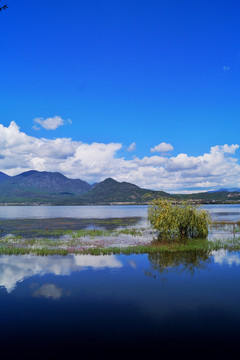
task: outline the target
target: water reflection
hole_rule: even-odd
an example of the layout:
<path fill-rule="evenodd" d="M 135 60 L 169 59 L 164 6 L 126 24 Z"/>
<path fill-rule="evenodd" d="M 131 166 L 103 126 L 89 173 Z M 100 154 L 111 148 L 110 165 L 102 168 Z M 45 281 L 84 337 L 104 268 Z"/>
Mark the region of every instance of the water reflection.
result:
<path fill-rule="evenodd" d="M 147 217 L 147 205 L 104 205 L 102 206 L 0 206 L 0 219 L 36 219 L 59 218 L 71 218 L 86 219 L 97 218 L 101 219 L 112 218 L 120 218 L 132 216 L 139 217 Z"/>
<path fill-rule="evenodd" d="M 199 251 L 190 251 L 168 252 L 149 254 L 148 258 L 150 266 L 150 271 L 146 271 L 146 275 L 156 277 L 156 273 L 165 274 L 172 271 L 181 273 L 182 272 L 186 272 L 192 274 L 197 270 L 205 268 L 207 264 L 211 261 L 211 252 L 207 250 L 201 250 Z"/>
<path fill-rule="evenodd" d="M 227 266 L 228 267 L 240 265 L 240 252 L 229 252 L 224 250 L 214 251 L 200 250 L 202 251 L 193 251 L 167 252 L 144 255 L 134 255 L 130 256 L 122 255 L 101 255 L 97 256 L 89 255 L 69 255 L 64 257 L 60 256 L 45 256 L 45 257 L 29 255 L 19 256 L 9 256 L 5 255 L 0 257 L 0 287 L 4 287 L 9 294 L 16 288 L 17 284 L 29 278 L 36 276 L 43 278 L 44 275 L 52 276 L 69 276 L 82 270 L 95 270 L 110 269 L 112 274 L 117 270 L 117 274 L 121 269 L 121 273 L 130 276 L 132 272 L 141 273 L 154 278 L 160 275 L 182 274 L 183 273 L 192 275 L 203 270 L 208 268 L 209 264 L 216 264 L 222 267 Z M 32 283 L 32 295 L 35 297 L 44 297 L 54 299 L 60 298 L 63 294 L 62 288 L 54 284 L 48 279 L 47 283 L 42 283 L 37 286 L 37 281 Z"/>
<path fill-rule="evenodd" d="M 139 217 L 117 218 L 113 218 L 100 219 L 96 218 L 88 219 L 62 218 L 36 219 L 26 219 L 4 220 L 0 220 L 0 236 L 5 236 L 5 235 L 13 233 L 20 236 L 27 237 L 50 237 L 48 236 L 59 237 L 62 231 L 67 230 L 72 230 L 89 229 L 114 230 L 119 228 L 132 227 L 139 227 L 144 225 L 144 220 Z"/>
<path fill-rule="evenodd" d="M 80 255 L 71 255 L 64 257 L 58 256 L 38 257 L 30 255 L 26 255 L 22 256 L 0 256 L 0 286 L 5 288 L 8 293 L 12 292 L 15 288 L 18 282 L 21 282 L 30 277 L 37 275 L 42 276 L 46 274 L 61 275 L 69 275 L 75 271 L 80 271 L 86 268 L 98 269 L 109 268 L 120 268 L 124 265 L 113 255 L 104 256 Z"/>
<path fill-rule="evenodd" d="M 147 218 L 147 213 L 148 205 L 103 205 L 101 206 L 0 206 L 0 219 L 35 219 L 58 218 L 76 218 L 80 219 L 99 218 L 103 219 L 105 218 L 120 217 L 118 218 L 127 217 L 140 217 Z M 240 219 L 240 204 L 219 204 L 215 205 L 202 205 L 201 208 L 208 210 L 213 218 L 214 220 L 222 219 L 235 221 Z"/>
<path fill-rule="evenodd" d="M 222 265 L 226 264 L 230 266 L 234 264 L 235 265 L 239 266 L 240 264 L 240 254 L 238 253 L 229 253 L 228 251 L 224 250 L 220 250 L 218 251 L 214 251 L 212 252 L 213 258 L 215 263 Z"/>
<path fill-rule="evenodd" d="M 230 221 L 236 221 L 240 220 L 240 204 L 218 204 L 214 205 L 202 205 L 201 207 L 209 212 L 211 216 L 214 221 L 219 221 L 223 220 Z"/>
<path fill-rule="evenodd" d="M 197 251 L 165 252 L 161 253 L 149 254 L 148 258 L 150 266 L 150 270 L 145 271 L 145 274 L 148 276 L 156 277 L 157 273 L 160 274 L 166 274 L 170 272 L 183 273 L 183 272 L 193 274 L 201 269 L 206 269 L 208 265 L 212 262 L 219 265 L 227 265 L 231 266 L 233 265 L 240 266 L 240 253 L 238 252 L 235 253 L 224 250 L 213 251 L 205 250 L 199 250 Z"/>
<path fill-rule="evenodd" d="M 58 287 L 54 284 L 47 284 L 49 283 L 42 285 L 41 287 L 33 292 L 32 296 L 38 298 L 38 297 L 42 297 L 55 300 L 59 299 L 62 295 L 63 293 L 63 289 Z"/>
<path fill-rule="evenodd" d="M 122 351 L 121 356 L 135 357 L 143 354 L 148 357 L 160 354 L 169 358 L 187 354 L 194 356 L 197 351 L 203 350 L 201 356 L 208 354 L 210 345 L 216 358 L 216 349 L 220 349 L 222 354 L 224 344 L 227 356 L 231 355 L 230 348 L 237 354 L 240 325 L 240 299 L 239 278 L 240 267 L 235 265 L 239 265 L 240 253 L 229 253 L 222 250 L 211 254 L 205 252 L 187 253 L 168 253 L 148 255 L 92 256 L 51 256 L 47 257 L 25 256 L 0 256 L 0 284 L 12 292 L 18 281 L 23 281 L 10 296 L 5 290 L 0 292 L 0 314 L 1 322 L 0 331 L 2 352 L 7 351 L 11 358 L 24 358 L 24 349 L 29 350 L 30 357 L 38 355 L 42 360 L 47 354 L 56 357 L 56 349 L 61 357 L 71 358 L 78 353 L 84 358 L 98 358 L 101 351 L 108 354 L 111 359 L 116 352 Z M 144 270 L 151 268 L 153 273 L 166 274 L 167 281 L 155 280 L 144 275 Z M 10 349 L 15 350 L 15 354 L 9 354 Z M 171 349 L 175 350 L 174 354 L 170 354 Z"/>

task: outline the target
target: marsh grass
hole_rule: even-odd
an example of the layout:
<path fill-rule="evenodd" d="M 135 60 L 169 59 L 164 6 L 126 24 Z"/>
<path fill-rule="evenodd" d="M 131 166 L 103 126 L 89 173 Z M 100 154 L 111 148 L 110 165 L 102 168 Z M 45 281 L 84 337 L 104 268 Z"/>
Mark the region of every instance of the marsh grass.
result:
<path fill-rule="evenodd" d="M 240 238 L 236 239 L 222 240 L 217 240 L 214 242 L 200 239 L 188 240 L 184 242 L 168 243 L 153 242 L 149 245 L 145 245 L 121 247 L 108 247 L 104 248 L 98 247 L 91 247 L 80 250 L 76 250 L 73 248 L 64 249 L 58 248 L 51 248 L 46 246 L 35 248 L 23 247 L 10 244 L 6 245 L 0 245 L 0 255 L 6 254 L 7 255 L 15 255 L 32 254 L 41 256 L 54 255 L 82 254 L 99 255 L 126 254 L 124 255 L 139 254 L 146 254 L 179 253 L 185 252 L 194 253 L 203 252 L 201 251 L 209 252 L 223 249 L 229 251 L 240 251 Z"/>
<path fill-rule="evenodd" d="M 144 254 L 188 252 L 210 251 L 223 249 L 230 251 L 236 251 L 240 250 L 240 236 L 238 239 L 237 234 L 240 230 L 240 222 L 232 222 L 220 221 L 212 223 L 212 228 L 223 229 L 228 235 L 234 234 L 233 238 L 210 241 L 206 239 L 200 239 L 176 238 L 174 241 L 154 239 L 155 232 L 148 228 L 123 228 L 111 230 L 101 229 L 54 229 L 50 230 L 42 229 L 30 229 L 31 236 L 24 236 L 12 231 L 11 234 L 0 237 L 0 254 L 20 254 L 50 255 L 85 254 L 99 255 L 118 254 Z M 112 242 L 118 244 L 118 237 L 123 240 L 124 245 L 118 246 L 102 245 L 108 243 L 108 239 L 117 239 Z M 153 240 L 145 245 L 136 245 L 140 237 L 143 244 L 146 234 Z M 134 245 L 129 245 L 129 239 L 131 244 L 131 238 Z"/>
<path fill-rule="evenodd" d="M 24 237 L 58 237 L 68 233 L 77 232 L 81 230 L 95 229 L 99 229 L 103 231 L 108 230 L 113 231 L 120 227 L 124 228 L 127 227 L 133 227 L 137 225 L 141 219 L 141 217 L 126 217 L 122 218 L 109 218 L 103 219 L 95 218 L 87 219 L 65 218 L 36 219 L 26 219 L 4 220 L 0 220 L 0 237 L 4 237 L 8 234 L 12 234 L 17 235 Z"/>
<path fill-rule="evenodd" d="M 116 231 L 116 236 L 121 234 L 130 235 L 135 237 L 138 236 L 142 236 L 143 234 L 144 228 L 140 229 L 124 229 Z"/>
<path fill-rule="evenodd" d="M 66 236 L 67 235 L 75 239 L 78 238 L 89 237 L 91 238 L 98 237 L 117 236 L 122 234 L 134 236 L 142 236 L 142 232 L 146 229 L 142 228 L 140 229 L 132 228 L 125 228 L 127 229 L 116 230 L 94 229 L 86 229 L 72 230 L 68 229 L 66 230 L 62 229 L 54 230 L 49 230 L 43 229 L 44 230 L 35 229 L 37 230 L 31 229 L 24 236 L 23 234 L 19 235 L 19 230 L 15 230 L 11 231 L 12 237 L 18 240 L 25 238 L 50 238 L 48 237 L 54 238 L 58 238 L 62 236 Z M 2 239 L 6 239 L 6 235 L 1 237 L 0 236 L 0 241 Z"/>
<path fill-rule="evenodd" d="M 18 235 L 10 234 L 0 238 L 0 254 L 18 254 L 28 253 L 30 252 L 39 255 L 57 253 L 57 254 L 78 253 L 84 253 L 89 250 L 89 254 L 91 252 L 90 247 L 97 247 L 97 245 L 92 242 L 96 240 L 98 242 L 105 238 L 116 238 L 121 235 L 126 235 L 131 237 L 142 236 L 144 228 L 139 229 L 131 228 L 133 229 L 109 230 L 91 229 L 69 230 L 56 230 L 47 232 L 49 237 L 44 236 L 38 237 L 25 237 Z M 45 235 L 45 232 L 37 230 L 35 234 Z M 105 251 L 102 247 L 100 251 Z M 107 253 L 109 253 L 108 249 Z"/>

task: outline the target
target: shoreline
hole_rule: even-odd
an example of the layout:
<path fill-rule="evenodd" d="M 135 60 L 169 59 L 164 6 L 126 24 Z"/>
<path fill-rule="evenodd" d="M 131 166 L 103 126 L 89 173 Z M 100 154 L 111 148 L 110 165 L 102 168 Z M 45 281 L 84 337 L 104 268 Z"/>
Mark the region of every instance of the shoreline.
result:
<path fill-rule="evenodd" d="M 135 205 L 144 206 L 142 205 L 147 206 L 151 203 L 149 202 L 110 202 L 88 203 L 54 203 L 48 202 L 44 203 L 38 202 L 26 202 L 16 203 L 12 202 L 14 203 L 0 203 L 0 206 L 37 206 L 61 206 L 65 207 L 70 206 L 137 206 Z M 201 206 L 199 205 L 240 205 L 240 200 L 227 200 L 223 201 L 213 200 L 205 200 L 207 201 L 201 200 L 188 199 L 183 201 L 187 201 L 189 204 Z M 183 200 L 179 200 L 173 199 L 173 202 L 178 203 Z"/>
<path fill-rule="evenodd" d="M 122 247 L 115 247 L 97 248 L 99 247 L 85 249 L 80 251 L 81 250 L 53 249 L 45 248 L 33 249 L 17 247 L 0 247 L 0 255 L 26 255 L 47 256 L 60 255 L 64 256 L 71 255 L 92 255 L 96 256 L 101 255 L 129 255 L 136 254 L 134 255 L 147 254 L 157 254 L 170 253 L 174 254 L 181 253 L 197 254 L 198 253 L 205 252 L 211 254 L 212 251 L 224 250 L 229 252 L 233 252 L 240 251 L 240 238 L 236 241 L 224 241 L 220 240 L 214 243 L 209 241 L 205 242 L 201 242 L 189 244 L 168 245 L 150 246 L 138 245 L 134 246 Z"/>
<path fill-rule="evenodd" d="M 24 238 L 21 236 L 15 236 L 11 235 L 0 238 L 0 255 L 36 255 L 40 256 L 55 255 L 66 255 L 75 254 L 90 255 L 137 254 L 185 253 L 202 252 L 211 253 L 212 251 L 223 250 L 231 252 L 240 250 L 240 236 L 236 236 L 211 240 L 207 239 L 191 239 L 164 241 L 154 239 L 154 233 L 149 232 L 149 230 L 131 229 L 117 230 L 119 231 L 86 230 L 82 230 L 78 232 L 67 231 L 59 237 L 55 238 Z"/>

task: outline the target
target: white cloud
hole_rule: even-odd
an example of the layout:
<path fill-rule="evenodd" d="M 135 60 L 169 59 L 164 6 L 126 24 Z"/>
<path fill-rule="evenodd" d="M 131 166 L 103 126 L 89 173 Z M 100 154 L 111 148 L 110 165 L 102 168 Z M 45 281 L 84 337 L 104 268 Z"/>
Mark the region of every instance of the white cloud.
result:
<path fill-rule="evenodd" d="M 175 157 L 170 158 L 166 166 L 167 170 L 172 171 L 178 171 L 190 169 L 197 169 L 201 161 L 201 159 L 196 157 L 190 157 L 186 154 L 180 154 Z"/>
<path fill-rule="evenodd" d="M 33 125 L 32 128 L 37 131 L 41 130 L 41 128 L 39 126 L 35 125 Z"/>
<path fill-rule="evenodd" d="M 69 118 L 66 122 L 59 116 L 53 116 L 55 117 L 50 117 L 45 119 L 40 117 L 39 118 L 35 118 L 33 121 L 38 124 L 42 127 L 47 130 L 54 130 L 61 126 L 62 126 L 66 123 L 72 124 L 70 123 L 72 123 L 70 119 Z M 39 126 L 35 125 L 34 124 L 33 129 L 38 130 L 40 130 Z"/>
<path fill-rule="evenodd" d="M 128 181 L 145 188 L 176 192 L 183 190 L 196 189 L 200 190 L 227 187 L 240 187 L 240 166 L 235 154 L 240 145 L 237 144 L 212 146 L 210 151 L 198 156 L 192 156 L 182 153 L 175 156 L 162 156 L 156 155 L 152 156 L 136 157 L 129 160 L 118 156 L 118 152 L 122 147 L 122 143 L 95 143 L 87 144 L 80 141 L 74 141 L 70 138 L 58 138 L 54 140 L 29 136 L 21 131 L 15 122 L 11 122 L 8 128 L 0 124 L 0 170 L 10 175 L 15 175 L 27 170 L 50 171 L 58 171 L 71 178 L 79 178 L 91 183 L 101 181 L 108 177 L 112 177 L 119 181 Z"/>
<path fill-rule="evenodd" d="M 222 67 L 223 71 L 229 71 L 230 69 L 230 67 L 228 66 L 224 66 Z"/>
<path fill-rule="evenodd" d="M 235 152 L 239 147 L 239 145 L 237 144 L 233 145 L 235 144 L 230 145 L 230 146 L 226 144 L 222 146 L 218 146 L 217 149 L 222 151 L 224 153 L 234 154 Z"/>
<path fill-rule="evenodd" d="M 174 149 L 172 145 L 168 143 L 163 142 L 161 143 L 158 145 L 157 145 L 150 149 L 151 152 L 165 152 L 172 151 Z"/>
<path fill-rule="evenodd" d="M 127 149 L 127 151 L 131 152 L 135 150 L 136 148 L 136 143 L 135 142 L 131 143 L 131 144 Z"/>
<path fill-rule="evenodd" d="M 158 156 L 152 156 L 150 157 L 143 157 L 142 159 L 136 158 L 134 160 L 137 165 L 138 163 L 138 166 L 150 166 L 150 165 L 154 166 L 163 165 L 165 162 L 166 164 L 167 159 L 166 157 Z"/>

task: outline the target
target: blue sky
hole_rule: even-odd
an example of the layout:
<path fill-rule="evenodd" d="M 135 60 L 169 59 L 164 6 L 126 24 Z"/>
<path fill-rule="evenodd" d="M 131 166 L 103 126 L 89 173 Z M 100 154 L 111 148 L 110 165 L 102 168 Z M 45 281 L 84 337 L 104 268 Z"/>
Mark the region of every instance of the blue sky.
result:
<path fill-rule="evenodd" d="M 170 0 L 166 1 L 104 0 L 50 0 L 1 0 L 2 4 L 7 3 L 10 8 L 0 13 L 1 46 L 0 51 L 1 76 L 0 81 L 1 100 L 0 113 L 0 140 L 4 146 L 0 144 L 0 171 L 13 174 L 32 168 L 39 170 L 60 171 L 71 177 L 77 177 L 92 182 L 111 176 L 121 181 L 131 181 L 141 186 L 174 191 L 206 190 L 226 186 L 240 186 L 239 151 L 237 146 L 230 147 L 239 143 L 240 45 L 239 11 L 240 5 L 238 1 L 213 0 L 187 1 Z M 58 158 L 56 138 L 63 148 L 72 148 Z M 29 149 L 29 143 L 41 146 L 41 154 Z M 159 147 L 160 151 L 150 150 L 162 143 L 171 144 L 172 148 L 169 152 L 166 146 Z M 21 144 L 22 164 L 16 155 Z M 107 157 L 98 157 L 99 151 Z M 16 126 L 10 127 L 12 120 Z M 131 151 L 126 151 L 132 143 Z M 15 145 L 10 144 L 10 137 Z M 91 162 L 90 168 L 85 165 Z"/>

